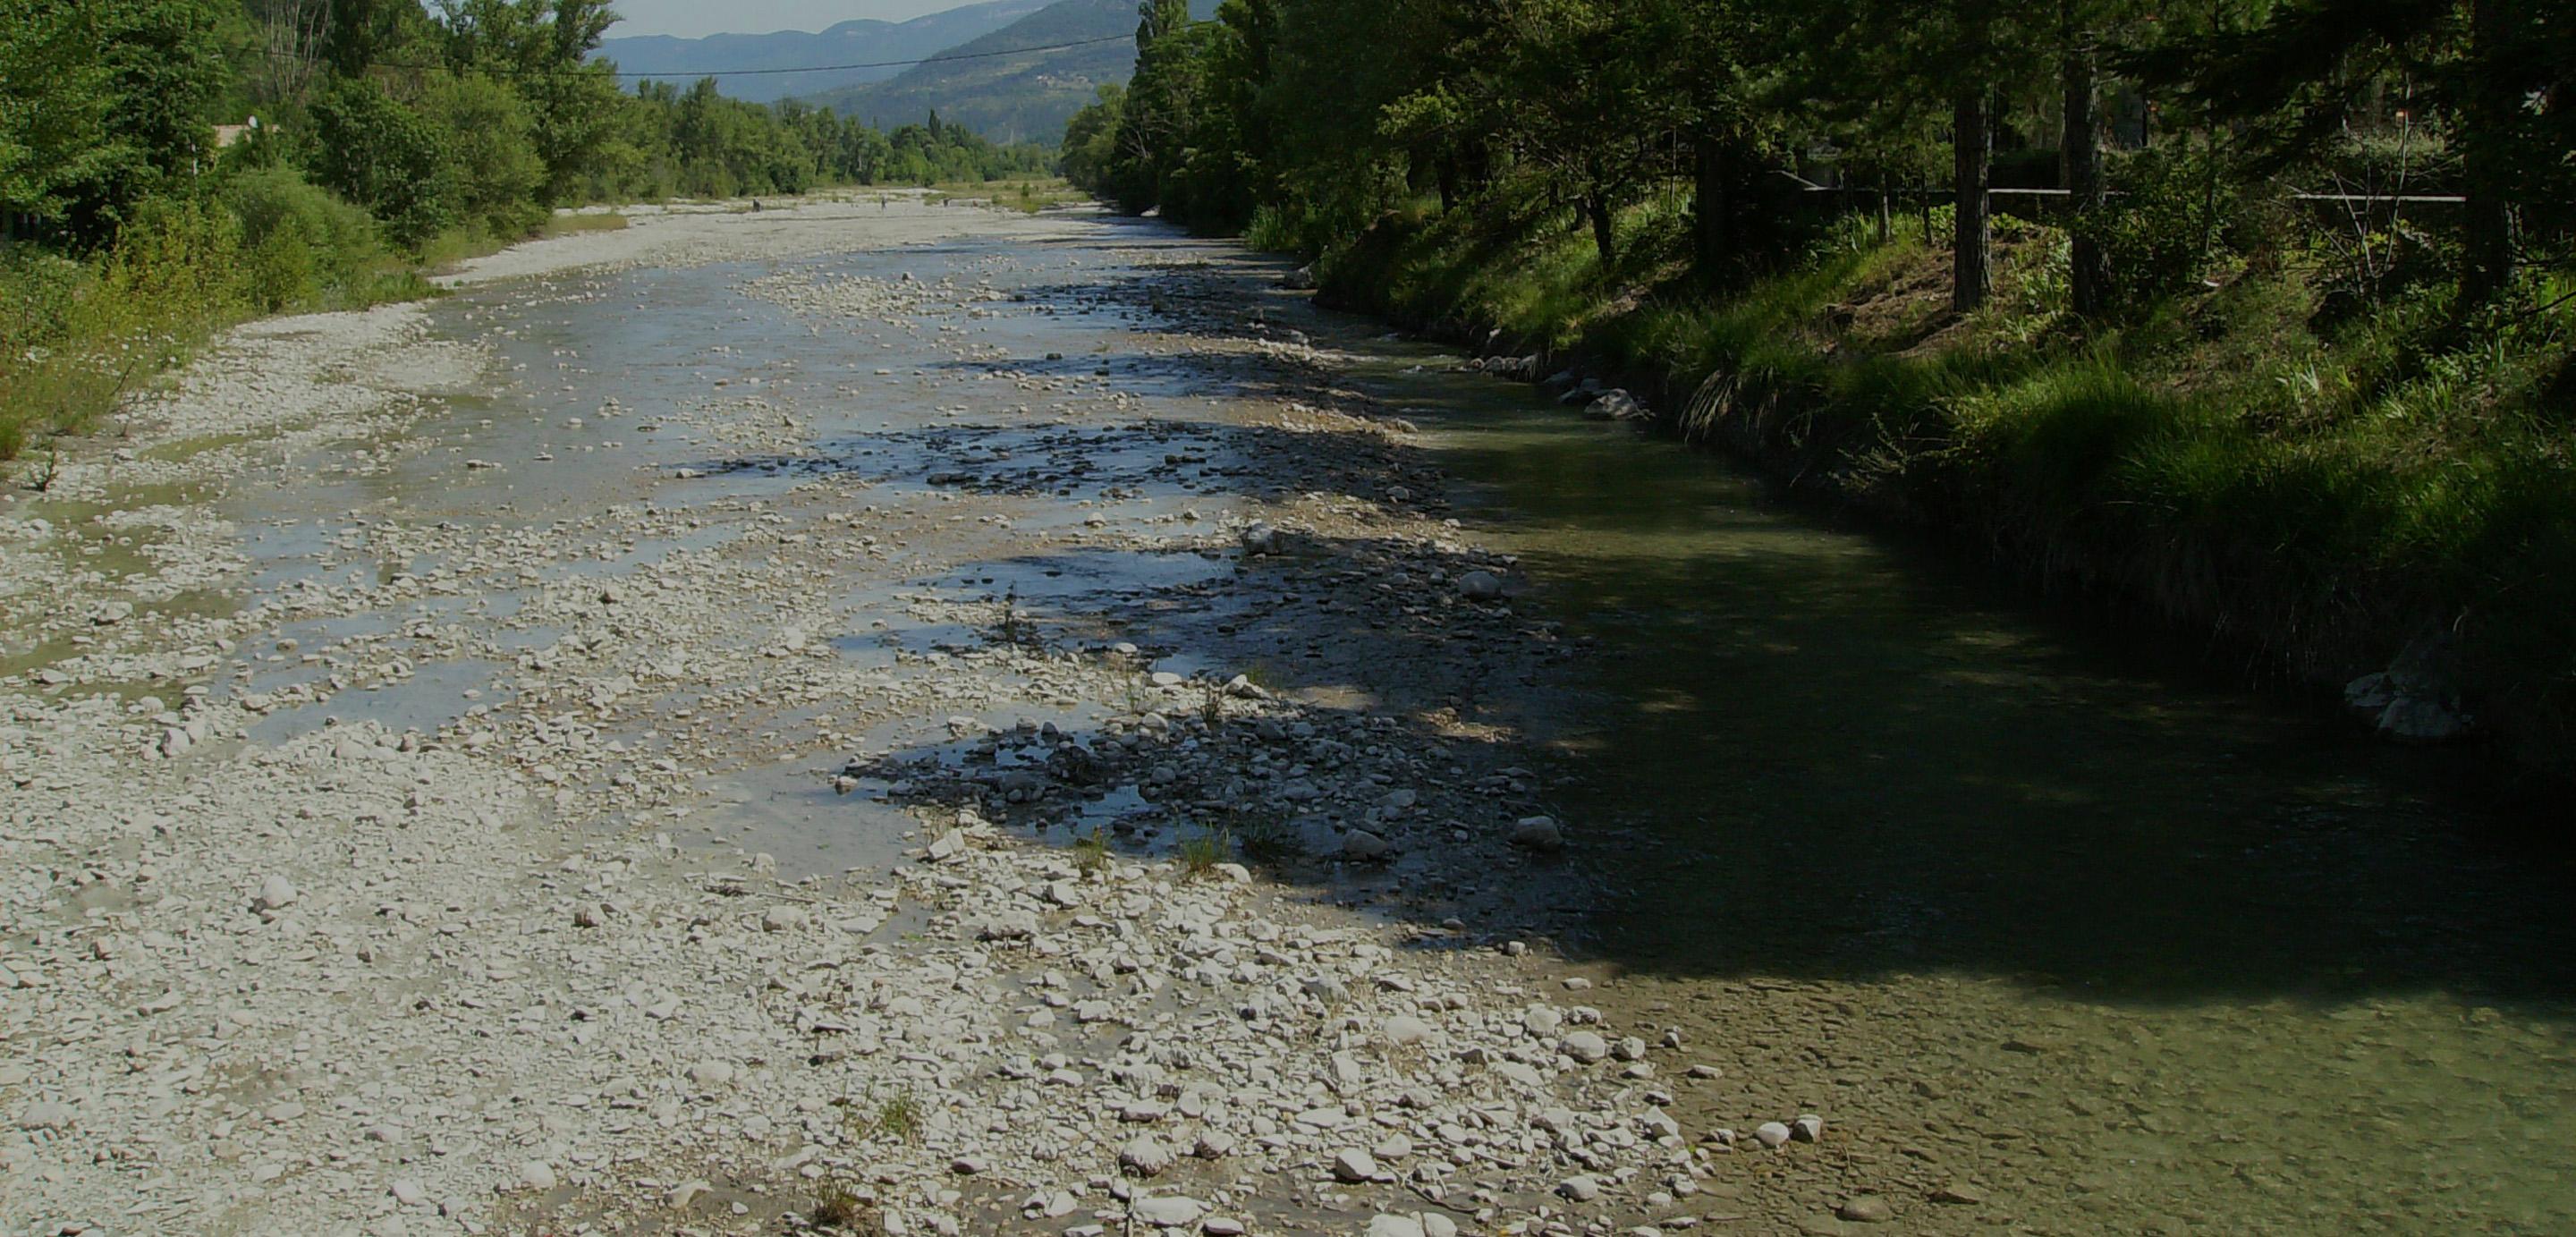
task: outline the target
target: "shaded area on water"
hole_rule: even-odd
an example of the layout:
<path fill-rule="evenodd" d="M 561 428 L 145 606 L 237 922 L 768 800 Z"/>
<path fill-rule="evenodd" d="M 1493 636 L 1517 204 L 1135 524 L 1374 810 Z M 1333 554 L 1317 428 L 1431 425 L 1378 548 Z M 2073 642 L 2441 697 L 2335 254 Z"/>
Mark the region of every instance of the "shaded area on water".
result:
<path fill-rule="evenodd" d="M 1845 976 L 1942 966 L 2084 985 L 2106 995 L 2147 999 L 2286 994 L 2322 998 L 2429 989 L 2551 1001 L 2576 995 L 2576 872 L 2567 825 L 2512 768 L 2472 750 L 2419 751 L 2374 744 L 2312 701 L 2264 698 L 2206 649 L 2013 601 L 1996 582 L 1787 506 L 1712 456 L 1580 421 L 1506 384 L 1408 374 L 1380 364 L 1378 378 L 1436 417 L 1446 452 L 1490 493 L 1478 523 L 1500 527 L 1573 630 L 1596 640 L 1595 710 L 1555 728 L 1555 742 L 1593 776 L 1584 815 L 1629 824 L 1678 853 L 1622 873 L 1639 897 L 1605 910 L 1603 946 L 1626 965 L 1685 974 L 1801 973 Z"/>
<path fill-rule="evenodd" d="M 2004 1223 L 2046 1231 L 2350 1232 L 2454 1223 L 2500 1231 L 2563 1232 L 2576 1218 L 2568 1146 L 2576 1137 L 2576 902 L 2567 812 L 2513 767 L 2473 749 L 2411 750 L 2376 743 L 2322 702 L 2248 687 L 2258 672 L 2218 647 L 2114 623 L 2079 606 L 2041 603 L 1933 548 L 1841 527 L 1706 454 L 1579 419 L 1512 384 L 1442 374 L 1436 353 L 1386 343 L 1364 379 L 1435 430 L 1444 459 L 1483 490 L 1474 518 L 1522 556 L 1539 602 L 1590 642 L 1572 715 L 1527 715 L 1580 781 L 1564 793 L 1583 857 L 1619 884 L 1580 948 L 1628 976 L 1603 1002 L 1641 1027 L 1672 1026 L 1732 1057 L 1728 1080 L 1684 1089 L 1684 1125 L 1737 1124 L 1815 1109 L 1844 1131 L 1810 1180 L 1752 1172 L 1746 1199 L 1823 1215 L 1846 1190 L 1920 1200 L 1944 1183 L 1973 1182 L 1990 1204 L 1903 1217 L 1939 1231 Z"/>

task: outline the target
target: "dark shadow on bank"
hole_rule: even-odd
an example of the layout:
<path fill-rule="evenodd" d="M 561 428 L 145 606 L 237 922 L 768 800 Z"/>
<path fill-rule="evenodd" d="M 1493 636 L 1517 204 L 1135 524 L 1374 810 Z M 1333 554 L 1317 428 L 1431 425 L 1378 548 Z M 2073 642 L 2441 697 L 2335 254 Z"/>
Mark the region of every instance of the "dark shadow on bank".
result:
<path fill-rule="evenodd" d="M 1285 555 L 1247 560 L 1187 604 L 1150 612 L 1106 590 L 1090 600 L 1029 598 L 1029 617 L 1046 639 L 1090 657 L 1114 637 L 1225 675 L 1252 669 L 1340 744 L 1377 732 L 1448 764 L 1407 773 L 1445 819 L 1407 839 L 1392 868 L 1334 862 L 1331 840 L 1370 823 L 1368 805 L 1282 802 L 1276 776 L 1155 786 L 1156 837 L 1252 810 L 1295 821 L 1284 869 L 1333 897 L 1424 926 L 1466 921 L 1444 946 L 1496 941 L 1521 929 L 1567 863 L 1603 872 L 1618 894 L 1596 905 L 1578 947 L 1636 971 L 1687 976 L 1866 979 L 1895 972 L 1959 971 L 2125 1002 L 2286 999 L 2331 1002 L 2440 989 L 2560 1015 L 2576 990 L 2576 873 L 2563 812 L 2482 794 L 2503 775 L 2475 752 L 2408 752 L 2363 743 L 2306 703 L 2263 697 L 2189 661 L 2064 621 L 1865 537 L 1765 505 L 1713 461 L 1610 431 L 1578 439 L 1448 434 L 1439 448 L 1352 435 L 1299 473 L 1225 472 L 1226 464 L 1316 458 L 1319 436 L 1180 422 L 1160 432 L 1207 437 L 1216 464 L 1099 464 L 1081 485 L 1172 484 L 1153 470 L 1189 467 L 1196 493 L 1341 492 L 1372 500 L 1381 466 L 1449 468 L 1482 494 L 1472 523 L 1545 534 L 1523 566 L 1536 592 L 1490 608 L 1457 600 L 1452 581 L 1479 563 L 1415 543 L 1315 539 Z M 920 801 L 953 808 L 971 799 L 1019 829 L 1067 843 L 1095 791 L 1105 798 L 1195 743 L 1233 752 L 1219 701 L 1217 730 L 1194 730 L 1176 702 L 1159 733 L 1068 731 L 1044 746 L 1120 750 L 1097 785 L 1052 776 L 1006 789 L 976 776 L 908 779 Z M 1377 335 L 1374 325 L 1318 315 L 1293 296 L 1251 289 L 1242 297 L 1343 346 Z M 1571 857 L 1532 856 L 1494 841 L 1519 814 L 1563 814 Z M 884 770 L 977 767 L 971 756 L 927 748 L 885 756 Z M 1510 790 L 1523 739 L 1551 754 L 1528 791 Z M 1494 415 L 1529 415 L 1528 391 L 1495 385 Z M 1450 823 L 1478 839 L 1445 855 Z M 1053 465 L 1012 483 L 1047 487 Z"/>

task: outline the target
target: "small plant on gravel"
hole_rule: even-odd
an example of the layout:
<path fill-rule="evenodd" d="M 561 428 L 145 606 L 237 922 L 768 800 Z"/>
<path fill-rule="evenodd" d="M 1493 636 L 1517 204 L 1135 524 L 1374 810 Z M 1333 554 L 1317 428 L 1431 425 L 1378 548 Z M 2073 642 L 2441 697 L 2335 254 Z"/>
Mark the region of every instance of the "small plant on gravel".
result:
<path fill-rule="evenodd" d="M 58 444 L 50 444 L 46 457 L 36 468 L 31 480 L 31 487 L 38 492 L 49 492 L 59 477 L 61 466 L 61 448 Z"/>
<path fill-rule="evenodd" d="M 881 1213 L 874 1204 L 840 1183 L 823 1185 L 817 1192 L 817 1200 L 806 1219 L 811 1228 L 851 1234 L 857 1237 L 875 1237 L 883 1232 Z"/>
<path fill-rule="evenodd" d="M 1128 715 L 1140 716 L 1152 710 L 1153 700 L 1148 690 L 1145 678 L 1140 675 L 1131 675 L 1124 685 L 1124 710 Z"/>
<path fill-rule="evenodd" d="M 1203 695 L 1200 708 L 1202 721 L 1211 728 L 1221 725 L 1226 715 L 1227 700 L 1223 685 L 1210 681 L 1203 685 Z"/>
<path fill-rule="evenodd" d="M 877 1100 L 871 1109 L 851 1104 L 845 1122 L 853 1136 L 858 1139 L 885 1138 L 908 1144 L 917 1143 L 922 1135 L 923 1114 L 909 1092 L 897 1092 Z"/>
<path fill-rule="evenodd" d="M 1018 647 L 1029 647 L 1037 644 L 1034 626 L 1017 604 L 1016 589 L 1015 584 L 1005 593 L 997 626 L 998 636 L 1003 643 Z"/>
<path fill-rule="evenodd" d="M 1179 844 L 1177 856 L 1186 878 L 1195 879 L 1207 876 L 1220 863 L 1225 861 L 1231 849 L 1231 840 L 1225 829 L 1203 831 Z"/>
<path fill-rule="evenodd" d="M 1274 812 L 1256 812 L 1236 808 L 1228 830 L 1244 860 L 1257 865 L 1277 866 L 1303 856 L 1305 848 L 1298 834 L 1281 815 Z"/>
<path fill-rule="evenodd" d="M 1111 861 L 1111 852 L 1106 838 L 1100 830 L 1095 829 L 1089 833 L 1076 838 L 1072 848 L 1074 861 L 1078 871 L 1087 876 L 1105 871 Z"/>

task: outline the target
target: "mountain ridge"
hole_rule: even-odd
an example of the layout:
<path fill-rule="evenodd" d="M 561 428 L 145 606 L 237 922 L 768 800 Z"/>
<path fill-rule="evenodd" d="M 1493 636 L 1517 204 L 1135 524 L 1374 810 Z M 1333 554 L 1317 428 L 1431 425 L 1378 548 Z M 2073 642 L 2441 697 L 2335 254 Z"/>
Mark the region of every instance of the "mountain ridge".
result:
<path fill-rule="evenodd" d="M 892 79 L 906 70 L 904 65 L 811 72 L 777 72 L 814 66 L 925 59 L 1009 26 L 1048 7 L 1048 0 L 987 0 L 898 22 L 862 18 L 844 21 L 815 32 L 721 33 L 692 39 L 658 34 L 606 38 L 594 58 L 612 61 L 623 71 L 681 85 L 712 75 L 725 95 L 750 102 L 765 103 Z M 766 70 L 758 73 L 708 73 L 711 69 Z"/>
<path fill-rule="evenodd" d="M 961 124 L 997 142 L 1058 142 L 1070 117 L 1093 99 L 1100 84 L 1127 82 L 1134 72 L 1136 52 L 1132 37 L 1139 18 L 1133 0 L 1058 0 L 1019 20 L 939 53 L 943 57 L 975 57 L 919 63 L 888 79 L 802 96 L 882 128 L 921 122 L 935 110 L 944 122 Z M 1203 20 L 1212 15 L 1216 0 L 1191 0 L 1192 17 Z M 1018 55 L 1006 53 L 1029 48 L 1055 48 Z"/>

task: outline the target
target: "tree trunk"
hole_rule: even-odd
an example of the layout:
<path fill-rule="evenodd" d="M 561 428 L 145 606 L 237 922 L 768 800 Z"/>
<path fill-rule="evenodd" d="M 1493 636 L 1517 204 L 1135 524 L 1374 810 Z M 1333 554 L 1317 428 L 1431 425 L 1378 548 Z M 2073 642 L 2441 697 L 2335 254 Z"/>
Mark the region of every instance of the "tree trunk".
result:
<path fill-rule="evenodd" d="M 2108 308 L 2110 297 L 2108 259 L 2098 236 L 2107 195 L 2099 149 L 2100 133 L 2096 78 L 2096 52 L 2089 33 L 2074 28 L 2074 0 L 2060 0 L 2066 46 L 2063 53 L 2063 125 L 2061 143 L 2064 159 L 2065 187 L 2070 190 L 2071 222 L 2071 296 L 2073 312 L 2082 317 L 2096 317 Z"/>
<path fill-rule="evenodd" d="M 1878 246 L 1885 247 L 1890 243 L 1892 224 L 1890 192 L 1882 176 L 1877 191 L 1876 230 L 1876 238 Z"/>
<path fill-rule="evenodd" d="M 2463 305 L 2491 298 L 2512 283 L 2515 267 L 2515 221 L 2511 191 L 2511 156 L 2504 142 L 2521 99 L 2516 76 L 2504 62 L 2513 53 L 2505 0 L 2473 0 L 2470 6 L 2472 75 L 2462 127 L 2462 172 L 2466 196 L 2465 265 L 2460 283 Z"/>
<path fill-rule="evenodd" d="M 1606 193 L 1596 189 L 1587 191 L 1583 197 L 1583 208 L 1589 220 L 1602 268 L 1606 270 L 1613 265 L 1615 253 L 1614 218 Z"/>
<path fill-rule="evenodd" d="M 1694 200 L 1693 223 L 1694 267 L 1702 279 L 1713 279 L 1729 250 L 1726 152 L 1722 140 L 1713 135 L 1703 134 L 1697 138 L 1694 147 Z"/>
<path fill-rule="evenodd" d="M 1954 258 L 1953 311 L 1964 314 L 1981 307 L 1991 290 L 1990 172 L 1992 139 L 1989 91 L 1983 82 L 1962 86 L 1954 96 L 1954 184 L 1956 199 L 1953 236 Z"/>

